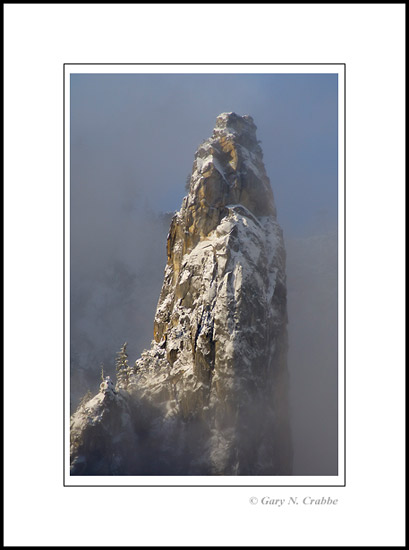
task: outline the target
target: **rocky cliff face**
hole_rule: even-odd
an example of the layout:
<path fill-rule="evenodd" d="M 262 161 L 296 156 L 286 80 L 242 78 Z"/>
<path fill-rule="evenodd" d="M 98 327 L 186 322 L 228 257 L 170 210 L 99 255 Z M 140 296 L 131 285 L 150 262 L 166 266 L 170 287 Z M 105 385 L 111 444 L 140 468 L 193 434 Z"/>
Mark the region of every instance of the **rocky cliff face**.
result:
<path fill-rule="evenodd" d="M 71 419 L 71 442 L 72 474 L 93 475 L 131 474 L 140 475 L 291 475 L 292 457 L 287 397 L 288 375 L 286 361 L 287 350 L 285 260 L 282 232 L 277 222 L 273 195 L 262 159 L 262 151 L 256 137 L 256 127 L 251 117 L 224 112 L 217 119 L 212 136 L 198 147 L 195 157 L 189 191 L 179 212 L 173 217 L 167 241 L 168 258 L 163 285 L 154 321 L 154 341 L 132 368 L 124 365 L 119 374 L 116 388 L 101 388 L 101 392 L 89 402 L 81 405 Z"/>

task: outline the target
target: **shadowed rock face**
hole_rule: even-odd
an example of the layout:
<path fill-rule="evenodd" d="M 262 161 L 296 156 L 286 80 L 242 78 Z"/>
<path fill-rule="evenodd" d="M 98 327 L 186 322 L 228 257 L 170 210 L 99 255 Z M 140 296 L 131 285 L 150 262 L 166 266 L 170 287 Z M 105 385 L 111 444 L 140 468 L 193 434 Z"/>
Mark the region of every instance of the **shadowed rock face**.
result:
<path fill-rule="evenodd" d="M 99 472 L 105 468 L 105 474 L 180 475 L 291 475 L 292 455 L 288 414 L 287 330 L 285 260 L 282 232 L 277 222 L 273 195 L 263 162 L 261 149 L 256 137 L 256 127 L 251 117 L 225 112 L 218 117 L 211 137 L 200 145 L 195 155 L 189 191 L 179 212 L 173 217 L 167 241 L 168 258 L 163 285 L 154 321 L 154 339 L 151 346 L 134 365 L 119 377 L 113 399 L 106 404 L 110 412 L 95 419 L 92 414 L 84 415 L 84 403 L 72 417 L 72 474 L 94 474 L 92 459 L 88 451 L 94 432 L 101 441 L 101 425 L 106 425 L 107 449 L 114 438 L 124 439 L 123 449 L 115 447 L 115 472 L 108 460 L 99 460 Z M 122 419 L 121 428 L 115 419 L 119 414 Z"/>

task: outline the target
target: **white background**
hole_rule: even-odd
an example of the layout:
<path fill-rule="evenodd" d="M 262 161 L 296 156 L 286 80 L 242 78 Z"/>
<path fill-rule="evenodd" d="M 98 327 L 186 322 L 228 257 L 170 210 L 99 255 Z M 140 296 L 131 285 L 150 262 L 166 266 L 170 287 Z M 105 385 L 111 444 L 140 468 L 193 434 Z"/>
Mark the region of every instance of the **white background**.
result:
<path fill-rule="evenodd" d="M 5 376 L 5 546 L 65 545 L 80 546 L 351 546 L 404 546 L 404 85 L 405 4 L 266 5 L 155 5 L 5 4 Z M 347 63 L 347 106 L 347 486 L 343 488 L 201 488 L 63 487 L 61 462 L 63 414 L 62 397 L 63 318 L 62 127 L 62 63 L 101 62 Z M 275 506 L 249 503 L 250 497 L 284 498 L 309 496 L 338 498 L 337 506 Z"/>

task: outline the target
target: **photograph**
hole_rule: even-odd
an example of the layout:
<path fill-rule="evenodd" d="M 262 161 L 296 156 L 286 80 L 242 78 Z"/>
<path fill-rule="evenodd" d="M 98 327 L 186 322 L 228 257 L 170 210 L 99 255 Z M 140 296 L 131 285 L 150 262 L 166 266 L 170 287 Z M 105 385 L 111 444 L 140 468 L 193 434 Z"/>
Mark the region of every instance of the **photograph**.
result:
<path fill-rule="evenodd" d="M 271 476 L 270 485 L 288 475 L 294 485 L 298 476 L 329 476 L 336 479 L 340 473 L 339 380 L 345 366 L 339 364 L 339 256 L 343 264 L 343 249 L 339 251 L 339 191 L 339 133 L 340 65 L 317 66 L 285 73 L 279 65 L 247 73 L 189 73 L 182 65 L 177 73 L 147 72 L 122 73 L 119 65 L 107 74 L 94 67 L 91 73 L 68 66 L 66 108 L 69 137 L 66 154 L 69 176 L 66 186 L 69 245 L 64 252 L 69 264 L 69 324 L 69 362 L 69 467 L 72 480 L 84 476 L 208 476 L 207 480 L 229 476 Z"/>
<path fill-rule="evenodd" d="M 406 6 L 402 4 L 4 4 L 4 195 L 5 213 L 4 328 L 4 546 L 73 547 L 405 547 L 405 282 L 405 98 Z"/>

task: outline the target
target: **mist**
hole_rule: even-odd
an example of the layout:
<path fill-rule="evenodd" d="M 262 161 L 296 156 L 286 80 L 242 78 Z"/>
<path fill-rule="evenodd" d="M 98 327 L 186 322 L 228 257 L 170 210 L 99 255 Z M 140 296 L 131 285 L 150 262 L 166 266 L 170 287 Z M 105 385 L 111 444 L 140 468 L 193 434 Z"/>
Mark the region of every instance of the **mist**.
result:
<path fill-rule="evenodd" d="M 298 475 L 337 475 L 338 436 L 337 423 L 338 403 L 337 326 L 338 308 L 336 291 L 338 274 L 337 263 L 337 235 L 334 231 L 305 238 L 291 239 L 286 240 L 287 264 L 287 296 L 289 344 L 288 359 L 290 378 L 291 421 L 295 448 L 294 463 L 294 473 Z"/>
<path fill-rule="evenodd" d="M 184 195 L 186 177 L 190 174 L 195 150 L 211 133 L 217 115 L 227 110 L 252 115 L 257 126 L 267 172 L 270 178 L 287 251 L 287 281 L 291 420 L 294 451 L 294 475 L 337 475 L 337 424 L 338 426 L 337 257 L 337 75 L 143 75 L 71 75 L 71 132 L 70 155 L 71 177 L 70 248 L 71 405 L 72 411 L 87 390 L 96 393 L 100 380 L 102 363 L 105 374 L 115 377 L 114 356 L 124 342 L 128 342 L 129 363 L 133 364 L 153 338 L 153 320 L 162 283 L 166 257 L 166 238 L 172 213 L 179 209 Z"/>
<path fill-rule="evenodd" d="M 75 409 L 80 399 L 87 390 L 95 394 L 101 381 L 101 369 L 115 381 L 115 355 L 126 341 L 130 364 L 134 363 L 143 349 L 148 347 L 153 337 L 153 320 L 163 279 L 163 274 L 166 261 L 166 238 L 169 228 L 171 215 L 133 210 L 123 213 L 116 221 L 115 229 L 109 237 L 101 241 L 95 240 L 88 256 L 81 256 L 83 261 L 71 275 L 71 412 Z"/>

